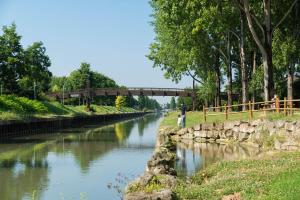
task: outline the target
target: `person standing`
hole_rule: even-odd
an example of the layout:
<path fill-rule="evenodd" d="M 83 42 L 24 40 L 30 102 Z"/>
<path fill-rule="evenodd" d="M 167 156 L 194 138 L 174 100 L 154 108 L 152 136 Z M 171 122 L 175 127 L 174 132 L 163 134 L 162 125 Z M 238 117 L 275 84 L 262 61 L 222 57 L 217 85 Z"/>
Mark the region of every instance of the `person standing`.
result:
<path fill-rule="evenodd" d="M 185 128 L 186 124 L 186 107 L 184 103 L 182 104 L 181 105 L 181 116 L 182 124 L 182 128 Z"/>

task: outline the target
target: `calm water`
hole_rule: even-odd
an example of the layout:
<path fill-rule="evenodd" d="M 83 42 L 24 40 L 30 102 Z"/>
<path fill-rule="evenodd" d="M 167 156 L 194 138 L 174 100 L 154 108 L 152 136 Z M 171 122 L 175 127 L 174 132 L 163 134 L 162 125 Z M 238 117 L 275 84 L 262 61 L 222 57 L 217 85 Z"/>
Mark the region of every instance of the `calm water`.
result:
<path fill-rule="evenodd" d="M 99 200 L 116 200 L 122 198 L 122 192 L 126 184 L 144 172 L 146 164 L 153 152 L 156 141 L 156 135 L 161 118 L 162 119 L 160 115 L 149 115 L 144 117 L 128 121 L 100 127 L 87 127 L 79 129 L 71 129 L 49 135 L 42 135 L 20 139 L 12 141 L 8 144 L 0 144 L 0 200 L 30 200 L 34 199 L 49 200 Z M 261 152 L 257 149 L 244 147 L 240 145 L 236 146 L 212 144 L 198 144 L 191 141 L 184 141 L 177 144 L 177 155 L 176 168 L 179 175 L 190 175 L 195 172 L 204 168 L 212 163 L 222 160 L 232 160 L 259 156 Z"/>
<path fill-rule="evenodd" d="M 147 160 L 151 157 L 155 146 L 156 136 L 161 117 L 160 115 L 150 115 L 137 119 L 102 127 L 90 127 L 81 129 L 67 130 L 56 134 L 44 135 L 21 139 L 11 142 L 11 144 L 0 144 L 0 199 L 7 200 L 21 200 L 34 199 L 51 200 L 62 199 L 66 200 L 73 199 L 84 199 L 95 200 L 99 199 L 108 200 L 120 199 L 122 195 L 122 191 L 127 182 L 133 179 L 144 172 Z"/>
<path fill-rule="evenodd" d="M 247 146 L 239 144 L 224 145 L 220 144 L 212 143 L 195 143 L 192 141 L 185 141 L 177 144 L 177 160 L 175 166 L 179 176 L 191 175 L 196 172 L 216 162 L 223 160 L 237 160 L 249 158 L 253 158 L 261 156 L 262 152 L 257 148 Z"/>

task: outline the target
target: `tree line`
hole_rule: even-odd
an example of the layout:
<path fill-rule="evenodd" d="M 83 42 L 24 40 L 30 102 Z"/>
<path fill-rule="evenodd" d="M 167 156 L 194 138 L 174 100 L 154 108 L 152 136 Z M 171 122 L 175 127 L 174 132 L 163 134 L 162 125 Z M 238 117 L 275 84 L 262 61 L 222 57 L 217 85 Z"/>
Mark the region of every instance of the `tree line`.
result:
<path fill-rule="evenodd" d="M 198 95 L 206 106 L 210 105 L 221 106 L 221 91 L 226 92 L 226 101 L 229 106 L 233 104 L 233 94 L 239 94 L 238 102 L 245 103 L 249 101 L 271 100 L 276 93 L 281 97 L 286 96 L 290 99 L 300 97 L 299 80 L 300 48 L 300 0 L 280 0 L 276 1 L 264 0 L 227 0 L 223 1 L 215 0 L 151 0 L 150 3 L 153 9 L 153 24 L 156 35 L 155 39 L 150 46 L 150 51 L 148 58 L 154 62 L 154 67 L 158 67 L 165 71 L 165 77 L 177 82 L 186 74 L 198 85 Z"/>
<path fill-rule="evenodd" d="M 35 95 L 34 91 L 43 92 L 49 90 L 49 84 L 51 80 L 52 74 L 49 70 L 51 63 L 50 59 L 46 54 L 46 49 L 42 42 L 35 42 L 31 45 L 24 49 L 21 43 L 21 36 L 17 34 L 16 30 L 16 26 L 17 25 L 13 24 L 9 26 L 4 26 L 2 29 L 3 33 L 0 37 L 0 78 L 1 94 L 7 93 L 11 93 L 23 96 L 28 96 L 33 98 Z"/>
<path fill-rule="evenodd" d="M 9 26 L 5 26 L 1 29 L 3 33 L 0 37 L 0 94 L 12 94 L 20 96 L 24 96 L 33 99 L 42 99 L 46 92 L 59 92 L 77 90 L 86 88 L 88 83 L 90 88 L 112 88 L 121 87 L 112 79 L 96 71 L 91 70 L 90 63 L 82 62 L 79 68 L 71 72 L 69 76 L 58 77 L 53 75 L 49 69 L 51 65 L 51 61 L 49 57 L 46 53 L 46 49 L 42 42 L 35 42 L 26 48 L 21 45 L 21 41 L 22 37 L 16 32 L 16 24 L 13 23 Z M 132 96 L 124 97 L 125 101 L 122 105 L 139 109 L 161 109 L 160 105 L 155 99 L 151 99 L 147 97 L 140 97 L 136 99 Z M 93 97 L 93 103 L 100 105 L 104 105 L 115 106 L 116 96 L 110 97 Z M 79 99 L 71 99 L 68 103 L 73 104 L 77 104 Z"/>

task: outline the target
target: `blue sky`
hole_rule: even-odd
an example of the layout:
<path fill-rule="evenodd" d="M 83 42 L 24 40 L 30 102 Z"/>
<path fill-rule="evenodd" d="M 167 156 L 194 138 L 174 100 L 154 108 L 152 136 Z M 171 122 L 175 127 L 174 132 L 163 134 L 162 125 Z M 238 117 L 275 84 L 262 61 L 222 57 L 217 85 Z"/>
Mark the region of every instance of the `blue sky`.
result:
<path fill-rule="evenodd" d="M 22 43 L 25 47 L 36 41 L 42 41 L 47 48 L 47 52 L 51 59 L 52 65 L 50 69 L 54 75 L 67 75 L 73 70 L 79 67 L 80 63 L 84 61 L 90 63 L 93 69 L 98 71 L 114 79 L 118 84 L 130 87 L 183 87 L 190 86 L 192 82 L 190 78 L 186 78 L 178 84 L 164 78 L 163 73 L 160 69 L 152 68 L 152 62 L 148 60 L 145 56 L 148 52 L 149 44 L 153 41 L 154 35 L 153 28 L 150 24 L 151 18 L 151 8 L 147 0 L 36 0 L 0 0 L 0 26 L 8 25 L 14 22 L 17 24 L 17 31 L 22 37 Z"/>

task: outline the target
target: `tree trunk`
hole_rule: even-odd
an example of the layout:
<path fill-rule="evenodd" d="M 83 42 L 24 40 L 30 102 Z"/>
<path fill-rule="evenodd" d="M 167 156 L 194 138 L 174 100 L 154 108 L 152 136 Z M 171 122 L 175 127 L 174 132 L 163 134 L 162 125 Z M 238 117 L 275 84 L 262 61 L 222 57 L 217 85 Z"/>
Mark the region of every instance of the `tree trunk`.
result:
<path fill-rule="evenodd" d="M 267 63 L 265 74 L 265 76 L 268 75 L 268 77 L 266 77 L 266 82 L 265 99 L 270 100 L 270 98 L 274 96 L 275 92 L 274 87 L 273 73 L 272 54 L 272 35 L 271 14 L 270 1 L 272 0 L 264 0 L 264 19 L 265 27 L 264 25 L 265 31 L 265 47 L 267 55 L 267 60 L 266 65 Z"/>
<path fill-rule="evenodd" d="M 294 75 L 292 67 L 288 67 L 288 71 L 287 82 L 287 92 L 288 100 L 292 100 L 293 98 L 293 75 Z"/>
<path fill-rule="evenodd" d="M 215 70 L 216 80 L 215 84 L 216 88 L 215 103 L 215 107 L 219 107 L 221 104 L 220 92 L 221 90 L 221 76 L 220 67 L 220 63 L 219 58 L 220 60 L 220 55 L 218 51 L 217 51 L 215 55 Z M 221 111 L 218 109 L 216 109 L 216 111 Z"/>
<path fill-rule="evenodd" d="M 227 105 L 230 106 L 232 105 L 232 72 L 231 61 L 230 42 L 230 35 L 228 32 L 227 51 L 227 59 L 228 57 L 227 64 L 227 79 L 228 83 L 227 94 Z M 227 109 L 230 111 L 233 109 L 230 107 Z"/>
<path fill-rule="evenodd" d="M 241 30 L 240 41 L 240 53 L 241 71 L 242 91 L 242 103 L 244 104 L 248 103 L 249 100 L 248 95 L 248 88 L 247 73 L 247 69 L 245 61 L 246 61 L 245 56 L 245 50 L 244 45 L 245 41 L 244 28 L 244 12 L 242 11 L 240 11 L 240 26 Z M 245 109 L 246 111 L 247 106 L 245 105 L 242 106 L 244 112 Z"/>
<path fill-rule="evenodd" d="M 241 0 L 244 4 L 244 9 L 246 16 L 249 28 L 254 40 L 258 46 L 260 51 L 262 54 L 263 63 L 264 75 L 264 97 L 265 101 L 268 101 L 274 94 L 273 68 L 272 61 L 272 36 L 271 17 L 270 0 L 263 0 L 264 10 L 264 23 L 263 30 L 265 38 L 263 38 L 264 40 L 264 44 L 261 40 L 255 30 L 253 24 L 252 18 L 250 12 L 249 0 Z"/>
<path fill-rule="evenodd" d="M 252 79 L 254 75 L 255 75 L 256 71 L 256 50 L 254 50 L 253 54 L 252 69 Z M 256 101 L 256 93 L 255 89 L 253 89 L 252 94 L 252 102 L 255 103 Z M 253 108 L 254 109 L 255 109 L 254 105 Z"/>
<path fill-rule="evenodd" d="M 193 78 L 193 89 L 192 102 L 192 110 L 195 111 L 195 102 L 196 98 L 195 85 L 195 81 Z"/>

